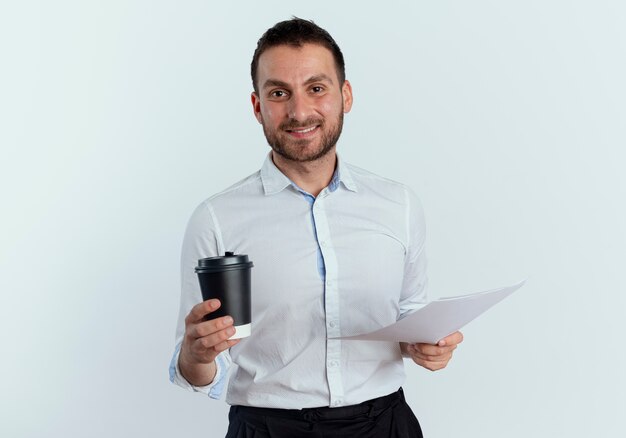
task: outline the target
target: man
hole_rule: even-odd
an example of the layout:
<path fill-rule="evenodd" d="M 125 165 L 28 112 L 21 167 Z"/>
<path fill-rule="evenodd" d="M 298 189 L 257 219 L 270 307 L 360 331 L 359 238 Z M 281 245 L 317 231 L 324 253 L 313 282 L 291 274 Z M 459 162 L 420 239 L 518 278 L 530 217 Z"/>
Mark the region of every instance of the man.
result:
<path fill-rule="evenodd" d="M 407 187 L 344 163 L 335 152 L 343 123 L 343 114 L 349 112 L 353 101 L 351 84 L 345 79 L 343 54 L 331 36 L 312 22 L 295 18 L 275 25 L 260 38 L 252 63 L 252 108 L 272 149 L 261 170 L 200 204 L 189 222 L 183 246 L 181 307 L 177 335 L 177 347 L 170 369 L 171 380 L 184 387 L 219 398 L 228 369 L 232 367 L 226 400 L 231 406 L 227 437 L 332 437 L 350 434 L 360 437 L 422 437 L 419 423 L 406 403 L 400 387 L 404 379 L 402 355 L 430 370 L 445 368 L 462 336 L 459 332 L 445 338 L 436 345 L 362 341 L 343 341 L 335 338 L 370 331 L 392 323 L 419 307 L 425 300 L 426 273 L 423 214 L 419 202 Z M 199 258 L 221 255 L 227 250 L 249 255 L 253 263 L 253 335 L 240 341 L 227 339 L 235 332 L 230 316 L 204 322 L 203 317 L 219 307 L 217 300 L 202 301 L 194 268 Z"/>

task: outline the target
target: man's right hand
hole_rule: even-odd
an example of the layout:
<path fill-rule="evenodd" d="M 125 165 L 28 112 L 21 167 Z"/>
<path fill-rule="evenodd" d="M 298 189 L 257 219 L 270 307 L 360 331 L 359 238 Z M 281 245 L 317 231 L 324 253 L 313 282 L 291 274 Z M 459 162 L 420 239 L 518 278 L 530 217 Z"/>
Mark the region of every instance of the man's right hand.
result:
<path fill-rule="evenodd" d="M 179 368 L 184 378 L 194 386 L 204 386 L 210 384 L 214 379 L 216 372 L 215 358 L 221 353 L 239 342 L 239 339 L 229 340 L 227 339 L 235 333 L 232 317 L 227 316 L 207 321 L 203 320 L 206 315 L 218 309 L 221 305 L 218 299 L 211 299 L 198 304 L 193 307 L 185 319 L 185 332 L 179 357 Z"/>

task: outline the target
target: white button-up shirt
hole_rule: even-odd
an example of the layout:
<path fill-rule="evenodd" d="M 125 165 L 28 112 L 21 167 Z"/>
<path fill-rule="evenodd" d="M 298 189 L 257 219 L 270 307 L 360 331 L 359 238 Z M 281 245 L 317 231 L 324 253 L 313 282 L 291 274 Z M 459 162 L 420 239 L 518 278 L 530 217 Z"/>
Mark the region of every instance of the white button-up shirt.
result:
<path fill-rule="evenodd" d="M 182 289 L 175 350 L 170 367 L 170 379 L 181 386 L 219 398 L 231 369 L 226 401 L 233 405 L 294 409 L 311 407 L 352 405 L 396 391 L 403 383 L 405 376 L 399 344 L 395 342 L 337 340 L 332 338 L 368 332 L 391 324 L 422 305 L 426 300 L 426 262 L 424 250 L 425 227 L 421 205 L 413 193 L 405 186 L 350 165 L 339 159 L 332 182 L 315 197 L 296 186 L 273 163 L 270 154 L 259 171 L 200 204 L 189 221 L 182 248 Z M 252 335 L 217 357 L 217 376 L 209 386 L 193 387 L 181 375 L 177 365 L 178 355 L 184 332 L 184 319 L 192 307 L 202 300 L 195 268 L 200 258 L 222 255 L 227 251 L 248 255 L 252 262 Z"/>

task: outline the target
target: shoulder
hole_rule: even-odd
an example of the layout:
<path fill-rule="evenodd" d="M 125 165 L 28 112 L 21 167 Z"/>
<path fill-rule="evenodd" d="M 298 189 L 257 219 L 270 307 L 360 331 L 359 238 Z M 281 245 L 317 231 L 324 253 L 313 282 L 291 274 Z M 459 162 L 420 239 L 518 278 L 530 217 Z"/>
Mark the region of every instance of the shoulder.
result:
<path fill-rule="evenodd" d="M 354 165 L 348 163 L 344 163 L 346 167 L 349 171 L 358 189 L 366 194 L 377 194 L 381 196 L 395 200 L 403 204 L 408 204 L 419 203 L 418 197 L 410 187 L 405 184 L 389 178 L 384 177 Z"/>
<path fill-rule="evenodd" d="M 195 209 L 192 215 L 192 222 L 195 218 L 203 222 L 214 220 L 215 210 L 232 205 L 237 204 L 237 199 L 246 199 L 247 197 L 262 193 L 262 187 L 260 175 L 260 171 L 257 171 L 226 188 L 218 192 L 203 200 Z"/>
<path fill-rule="evenodd" d="M 208 198 L 205 202 L 214 202 L 233 197 L 250 194 L 262 193 L 262 187 L 260 171 L 256 171 L 256 172 L 248 176 L 217 193 Z"/>

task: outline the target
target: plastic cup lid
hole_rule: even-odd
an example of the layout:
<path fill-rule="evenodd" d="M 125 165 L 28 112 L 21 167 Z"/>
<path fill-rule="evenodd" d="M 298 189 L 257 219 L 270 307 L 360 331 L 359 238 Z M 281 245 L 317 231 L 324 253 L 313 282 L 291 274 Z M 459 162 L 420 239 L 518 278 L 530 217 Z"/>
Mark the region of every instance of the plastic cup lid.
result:
<path fill-rule="evenodd" d="M 200 259 L 198 261 L 198 266 L 195 268 L 196 272 L 216 272 L 234 269 L 245 269 L 253 267 L 253 263 L 249 260 L 248 255 L 242 254 L 237 255 L 232 252 L 226 252 L 224 256 L 219 256 Z"/>

